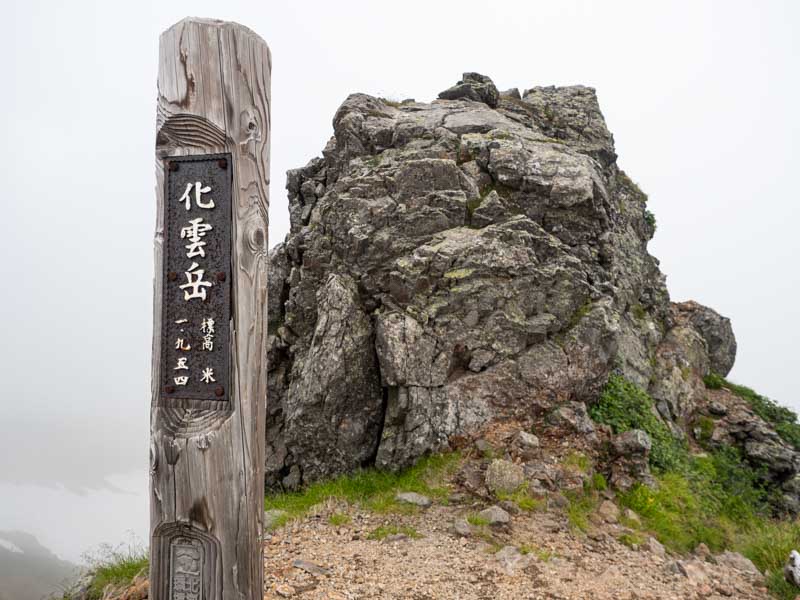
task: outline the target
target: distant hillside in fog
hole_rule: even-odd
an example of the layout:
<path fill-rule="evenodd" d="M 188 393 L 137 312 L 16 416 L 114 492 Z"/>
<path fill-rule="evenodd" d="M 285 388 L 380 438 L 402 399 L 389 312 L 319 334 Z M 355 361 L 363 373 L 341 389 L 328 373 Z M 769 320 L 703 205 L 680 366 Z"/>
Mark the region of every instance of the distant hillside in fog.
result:
<path fill-rule="evenodd" d="M 60 589 L 63 584 L 74 577 L 78 571 L 78 565 L 60 559 L 48 549 L 41 545 L 35 537 L 30 534 L 19 531 L 0 531 L 0 600 L 39 600 Z"/>

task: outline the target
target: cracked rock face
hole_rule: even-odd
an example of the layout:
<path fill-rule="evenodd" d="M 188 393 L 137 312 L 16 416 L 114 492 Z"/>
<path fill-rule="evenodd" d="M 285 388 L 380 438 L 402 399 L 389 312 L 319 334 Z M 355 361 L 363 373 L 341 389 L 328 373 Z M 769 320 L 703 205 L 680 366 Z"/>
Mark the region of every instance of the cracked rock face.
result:
<path fill-rule="evenodd" d="M 359 93 L 348 97 L 333 117 L 334 135 L 319 157 L 287 175 L 291 232 L 270 254 L 269 307 L 270 336 L 267 441 L 267 484 L 290 487 L 369 464 L 396 470 L 426 453 L 445 449 L 453 437 L 474 435 L 493 420 L 551 412 L 594 400 L 612 368 L 646 388 L 656 370 L 678 375 L 688 352 L 710 353 L 713 368 L 732 362 L 735 344 L 728 324 L 699 308 L 679 323 L 675 317 L 657 261 L 646 250 L 654 229 L 645 213 L 646 197 L 617 166 L 612 136 L 605 124 L 593 88 L 532 88 L 520 94 L 500 94 L 488 77 L 469 73 L 432 103 L 393 103 Z M 667 418 L 680 418 L 692 405 L 691 391 L 677 380 L 658 393 Z M 680 346 L 684 338 L 696 342 L 697 348 Z M 689 332 L 671 334 L 679 324 Z"/>

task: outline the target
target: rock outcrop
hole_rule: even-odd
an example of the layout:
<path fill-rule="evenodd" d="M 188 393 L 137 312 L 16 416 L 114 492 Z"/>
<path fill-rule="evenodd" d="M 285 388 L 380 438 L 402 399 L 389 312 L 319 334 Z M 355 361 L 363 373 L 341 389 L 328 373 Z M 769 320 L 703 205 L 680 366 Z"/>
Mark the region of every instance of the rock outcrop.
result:
<path fill-rule="evenodd" d="M 287 175 L 291 232 L 270 254 L 269 313 L 270 332 L 267 484 L 286 488 L 365 465 L 397 469 L 499 420 L 549 415 L 561 424 L 571 421 L 591 435 L 585 404 L 593 402 L 613 369 L 620 372 L 655 397 L 660 415 L 680 434 L 705 396 L 702 377 L 712 371 L 725 375 L 733 364 L 736 346 L 729 320 L 695 303 L 671 304 L 657 260 L 646 251 L 655 226 L 645 196 L 617 164 L 613 137 L 606 127 L 594 90 L 585 86 L 532 88 L 522 93 L 500 93 L 488 77 L 469 73 L 432 103 L 407 101 L 400 104 L 361 94 L 350 95 L 334 115 L 334 135 L 319 157 Z M 640 456 L 619 467 L 621 480 L 646 464 L 647 449 L 642 441 Z"/>

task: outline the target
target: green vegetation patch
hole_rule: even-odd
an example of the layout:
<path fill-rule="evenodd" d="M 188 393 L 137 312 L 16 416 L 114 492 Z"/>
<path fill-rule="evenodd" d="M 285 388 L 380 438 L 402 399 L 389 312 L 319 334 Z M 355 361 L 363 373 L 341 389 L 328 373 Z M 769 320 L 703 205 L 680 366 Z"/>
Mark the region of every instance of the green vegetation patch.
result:
<path fill-rule="evenodd" d="M 647 202 L 648 198 L 647 194 L 643 192 L 639 186 L 623 171 L 620 169 L 618 172 L 617 177 L 618 183 L 623 186 L 628 188 L 631 192 L 640 197 L 643 201 Z"/>
<path fill-rule="evenodd" d="M 726 550 L 736 551 L 751 559 L 762 572 L 768 572 L 767 584 L 774 597 L 793 600 L 800 590 L 782 580 L 782 566 L 790 551 L 800 545 L 800 521 L 781 521 L 770 518 L 770 495 L 776 493 L 765 486 L 766 474 L 750 466 L 736 447 L 723 446 L 703 454 L 691 456 L 684 442 L 675 438 L 653 409 L 653 400 L 642 390 L 619 375 L 612 375 L 603 391 L 599 402 L 589 410 L 593 420 L 610 425 L 616 434 L 632 429 L 642 429 L 649 434 L 653 443 L 650 461 L 659 482 L 655 488 L 639 485 L 618 496 L 619 504 L 637 513 L 642 521 L 641 530 L 650 532 L 671 551 L 688 553 L 702 542 L 715 552 Z M 746 401 L 758 415 L 773 426 L 786 441 L 800 448 L 800 428 L 795 413 L 743 386 L 736 385 L 713 373 L 703 379 L 709 389 L 726 388 Z M 581 530 L 587 523 L 589 499 L 571 499 L 569 511 L 570 522 Z M 714 419 L 702 416 L 694 422 L 699 442 L 707 448 L 714 428 Z M 621 543 L 640 544 L 638 532 Z"/>
<path fill-rule="evenodd" d="M 134 545 L 123 549 L 102 546 L 97 556 L 91 557 L 90 567 L 93 575 L 87 594 L 88 600 L 98 600 L 102 598 L 104 589 L 109 585 L 122 588 L 130 585 L 137 576 L 147 571 L 149 564 L 147 551 Z"/>
<path fill-rule="evenodd" d="M 375 540 L 383 540 L 392 535 L 404 535 L 411 539 L 418 539 L 422 537 L 413 527 L 408 526 L 386 525 L 382 525 L 375 529 L 368 535 L 368 539 Z"/>
<path fill-rule="evenodd" d="M 654 233 L 657 229 L 657 224 L 655 214 L 651 211 L 646 209 L 644 213 L 644 220 L 652 229 Z"/>
<path fill-rule="evenodd" d="M 567 519 L 571 527 L 576 530 L 585 533 L 589 532 L 590 526 L 589 516 L 596 510 L 600 500 L 596 491 L 589 488 L 580 491 L 570 491 L 564 492 L 568 502 L 566 510 Z"/>
<path fill-rule="evenodd" d="M 343 500 L 377 512 L 411 512 L 417 508 L 412 505 L 400 504 L 395 499 L 396 492 L 416 492 L 445 502 L 449 491 L 442 483 L 460 463 L 461 457 L 458 452 L 431 456 L 422 459 L 413 467 L 396 473 L 374 469 L 361 470 L 353 474 L 315 483 L 298 492 L 270 494 L 265 497 L 265 509 L 279 509 L 287 512 L 290 518 L 300 517 L 308 512 L 311 508 L 331 499 Z"/>
<path fill-rule="evenodd" d="M 481 527 L 488 526 L 490 522 L 489 520 L 477 514 L 468 515 L 466 519 L 469 524 L 477 527 Z"/>
<path fill-rule="evenodd" d="M 664 472 L 681 468 L 689 458 L 685 442 L 673 436 L 666 424 L 655 413 L 653 400 L 646 392 L 620 375 L 612 374 L 602 392 L 599 402 L 590 408 L 589 413 L 593 420 L 610 426 L 616 434 L 633 429 L 643 430 L 650 436 L 652 443 L 650 455 L 650 464 L 656 471 Z"/>
<path fill-rule="evenodd" d="M 627 532 L 620 535 L 617 539 L 622 543 L 627 546 L 631 548 L 636 548 L 642 545 L 646 541 L 644 536 L 638 532 L 635 531 L 631 532 Z"/>
<path fill-rule="evenodd" d="M 723 447 L 711 453 L 693 457 L 682 470 L 663 473 L 658 476 L 658 485 L 656 489 L 641 485 L 619 495 L 620 504 L 634 510 L 642 519 L 642 528 L 651 532 L 670 550 L 682 553 L 689 552 L 702 542 L 715 552 L 726 550 L 737 551 L 752 560 L 759 570 L 771 573 L 766 582 L 774 597 L 793 600 L 800 590 L 783 581 L 782 566 L 790 551 L 800 545 L 800 522 L 774 520 L 769 517 L 768 492 L 762 485 L 763 475 L 748 466 L 737 448 Z"/>
<path fill-rule="evenodd" d="M 572 469 L 581 473 L 588 473 L 591 467 L 591 460 L 583 453 L 576 451 L 572 451 L 562 459 L 561 464 L 565 467 Z"/>
<path fill-rule="evenodd" d="M 713 419 L 707 416 L 701 416 L 695 420 L 696 437 L 701 446 L 707 447 L 712 437 L 715 425 Z"/>
<path fill-rule="evenodd" d="M 592 304 L 591 300 L 587 299 L 573 314 L 570 319 L 565 329 L 565 333 L 571 330 L 592 310 Z"/>
<path fill-rule="evenodd" d="M 533 555 L 543 562 L 547 562 L 552 559 L 555 555 L 553 552 L 547 549 L 540 548 L 531 544 L 523 544 L 518 547 L 520 554 L 525 555 Z"/>
<path fill-rule="evenodd" d="M 352 520 L 351 516 L 341 513 L 333 513 L 328 518 L 328 522 L 335 527 L 339 527 L 350 524 Z"/>
<path fill-rule="evenodd" d="M 746 401 L 757 415 L 772 425 L 783 440 L 790 444 L 796 449 L 800 450 L 800 426 L 796 413 L 789 409 L 778 404 L 772 400 L 755 392 L 751 388 L 733 383 L 716 374 L 712 373 L 703 378 L 707 389 L 718 389 L 725 388 Z"/>
<path fill-rule="evenodd" d="M 597 491 L 604 491 L 608 488 L 608 484 L 605 476 L 601 473 L 594 473 L 590 481 L 591 488 Z"/>
<path fill-rule="evenodd" d="M 500 501 L 506 500 L 514 502 L 522 511 L 529 512 L 539 511 L 545 508 L 546 504 L 544 500 L 532 497 L 529 492 L 526 484 L 515 491 L 511 493 L 498 493 L 497 496 Z"/>
<path fill-rule="evenodd" d="M 631 312 L 635 319 L 640 321 L 644 321 L 647 317 L 647 313 L 643 305 L 637 302 L 631 306 Z"/>

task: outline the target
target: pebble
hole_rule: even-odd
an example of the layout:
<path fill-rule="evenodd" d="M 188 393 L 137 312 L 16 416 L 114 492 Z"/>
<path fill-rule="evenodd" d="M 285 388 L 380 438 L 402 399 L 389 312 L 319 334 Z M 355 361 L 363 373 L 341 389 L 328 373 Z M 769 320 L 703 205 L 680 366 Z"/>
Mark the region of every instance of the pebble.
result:
<path fill-rule="evenodd" d="M 464 518 L 459 518 L 454 521 L 453 530 L 456 535 L 460 537 L 469 537 L 472 533 L 470 525 Z"/>
<path fill-rule="evenodd" d="M 510 517 L 509 513 L 500 507 L 495 505 L 490 507 L 479 512 L 478 517 L 487 521 L 489 525 L 502 525 L 510 523 Z"/>
<path fill-rule="evenodd" d="M 291 586 L 287 584 L 279 584 L 275 589 L 275 593 L 279 596 L 283 598 L 287 598 L 291 597 L 295 595 L 295 589 Z"/>
<path fill-rule="evenodd" d="M 609 500 L 604 500 L 600 505 L 597 511 L 599 516 L 607 523 L 617 523 L 618 521 L 620 512 L 618 506 Z"/>
<path fill-rule="evenodd" d="M 320 576 L 325 576 L 330 574 L 329 570 L 313 563 L 302 559 L 298 559 L 292 563 L 293 567 L 301 570 L 313 575 Z"/>
<path fill-rule="evenodd" d="M 401 492 L 394 497 L 400 502 L 414 505 L 425 508 L 432 506 L 432 501 L 426 496 L 413 492 Z"/>

